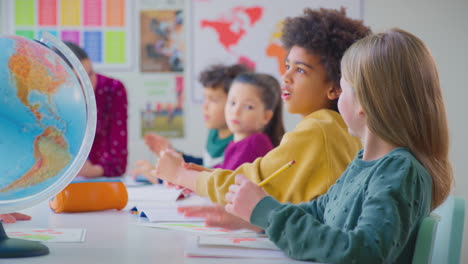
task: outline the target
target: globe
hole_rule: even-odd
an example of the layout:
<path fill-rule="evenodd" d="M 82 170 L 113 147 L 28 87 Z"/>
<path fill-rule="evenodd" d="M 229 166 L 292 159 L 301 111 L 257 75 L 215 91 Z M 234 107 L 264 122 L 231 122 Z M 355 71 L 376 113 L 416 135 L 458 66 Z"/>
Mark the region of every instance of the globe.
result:
<path fill-rule="evenodd" d="M 96 108 L 93 89 L 89 79 L 81 64 L 67 46 L 46 32 L 40 41 L 31 40 L 18 36 L 10 36 L 0 35 L 0 209 L 0 213 L 9 213 L 30 207 L 52 197 L 68 185 L 77 174 L 87 158 L 93 141 L 96 123 Z M 11 257 L 48 254 L 48 248 L 36 242 L 7 238 L 0 222 L 0 257 Z"/>

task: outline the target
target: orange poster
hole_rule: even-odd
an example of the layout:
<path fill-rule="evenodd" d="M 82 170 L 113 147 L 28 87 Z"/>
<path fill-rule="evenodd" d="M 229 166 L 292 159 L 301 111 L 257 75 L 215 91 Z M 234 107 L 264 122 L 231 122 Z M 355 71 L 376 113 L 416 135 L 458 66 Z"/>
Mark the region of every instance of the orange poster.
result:
<path fill-rule="evenodd" d="M 106 3 L 106 26 L 112 26 L 121 27 L 125 25 L 125 0 L 107 0 Z"/>

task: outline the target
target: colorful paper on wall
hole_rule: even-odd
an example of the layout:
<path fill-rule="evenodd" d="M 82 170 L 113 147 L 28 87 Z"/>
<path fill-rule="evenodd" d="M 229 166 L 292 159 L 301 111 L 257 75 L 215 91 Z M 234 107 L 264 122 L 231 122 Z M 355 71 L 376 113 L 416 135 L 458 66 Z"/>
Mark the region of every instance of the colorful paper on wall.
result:
<path fill-rule="evenodd" d="M 86 10 L 87 11 L 83 13 L 84 17 L 84 21 L 83 22 L 85 26 L 101 26 L 102 24 L 102 0 L 84 0 L 83 5 L 84 3 L 84 10 Z"/>
<path fill-rule="evenodd" d="M 80 17 L 81 11 L 81 1 L 79 0 L 62 0 L 61 3 L 60 15 L 61 19 L 61 25 L 64 26 L 79 26 L 81 23 Z"/>
<path fill-rule="evenodd" d="M 38 5 L 38 10 L 39 8 L 38 15 L 38 24 L 41 26 L 56 26 L 57 24 L 57 0 L 39 0 Z"/>
<path fill-rule="evenodd" d="M 64 41 L 69 41 L 74 43 L 78 45 L 80 45 L 80 32 L 78 31 L 71 31 L 63 30 L 61 33 L 61 39 Z"/>
<path fill-rule="evenodd" d="M 125 32 L 121 31 L 109 31 L 105 33 L 105 41 L 106 45 L 105 50 L 105 61 L 109 63 L 115 64 L 124 63 L 125 59 Z"/>
<path fill-rule="evenodd" d="M 84 38 L 83 36 L 84 41 L 83 46 L 88 55 L 91 59 L 94 62 L 98 63 L 102 63 L 103 62 L 102 53 L 102 32 L 98 31 L 85 31 L 84 33 L 83 31 Z"/>
<path fill-rule="evenodd" d="M 30 38 L 31 39 L 35 37 L 34 31 L 28 30 L 18 30 L 14 33 L 17 35 L 22 36 L 26 38 Z"/>
<path fill-rule="evenodd" d="M 15 0 L 15 24 L 18 25 L 26 26 L 30 26 L 34 25 L 35 14 L 34 13 L 34 0 Z"/>
<path fill-rule="evenodd" d="M 106 25 L 110 27 L 120 27 L 124 26 L 125 22 L 125 11 L 124 13 L 125 1 L 123 0 L 106 0 Z"/>
<path fill-rule="evenodd" d="M 136 66 L 130 62 L 136 56 L 130 56 L 134 39 L 131 35 L 134 30 L 131 25 L 132 7 L 135 3 L 131 0 L 15 0 L 11 5 L 4 5 L 13 13 L 6 29 L 7 33 L 14 33 L 29 38 L 40 38 L 45 31 L 49 32 L 65 41 L 70 41 L 84 48 L 97 70 L 108 70 L 127 69 Z"/>

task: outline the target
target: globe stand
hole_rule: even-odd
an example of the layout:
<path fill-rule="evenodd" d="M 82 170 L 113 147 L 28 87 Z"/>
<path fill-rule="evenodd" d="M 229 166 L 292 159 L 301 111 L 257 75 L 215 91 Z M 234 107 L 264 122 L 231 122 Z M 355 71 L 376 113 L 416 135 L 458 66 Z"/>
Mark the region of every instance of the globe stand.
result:
<path fill-rule="evenodd" d="M 0 258 L 12 258 L 29 257 L 45 255 L 49 253 L 49 249 L 44 245 L 39 242 L 24 240 L 23 239 L 9 238 L 6 233 L 1 222 L 0 223 Z"/>

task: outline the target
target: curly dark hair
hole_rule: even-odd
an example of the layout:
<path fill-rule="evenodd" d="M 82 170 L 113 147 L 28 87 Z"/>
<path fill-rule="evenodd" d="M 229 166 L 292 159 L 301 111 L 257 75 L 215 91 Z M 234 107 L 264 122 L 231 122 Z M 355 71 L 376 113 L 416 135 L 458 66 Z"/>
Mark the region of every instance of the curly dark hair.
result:
<path fill-rule="evenodd" d="M 294 46 L 298 46 L 307 50 L 309 53 L 320 57 L 320 61 L 324 67 L 328 80 L 333 82 L 336 87 L 340 87 L 339 82 L 341 76 L 340 61 L 345 51 L 356 41 L 370 34 L 372 30 L 363 24 L 362 20 L 358 20 L 352 19 L 346 16 L 346 11 L 343 7 L 339 10 L 322 8 L 318 9 L 305 8 L 303 16 L 291 17 L 286 19 L 283 25 L 282 34 L 282 42 L 284 47 L 289 50 Z"/>
<path fill-rule="evenodd" d="M 201 72 L 199 77 L 199 81 L 206 89 L 207 87 L 216 89 L 222 87 L 226 94 L 227 94 L 230 88 L 232 81 L 241 73 L 248 72 L 252 71 L 248 67 L 242 64 L 234 64 L 229 66 L 220 64 L 216 64 L 208 67 L 208 68 Z"/>

